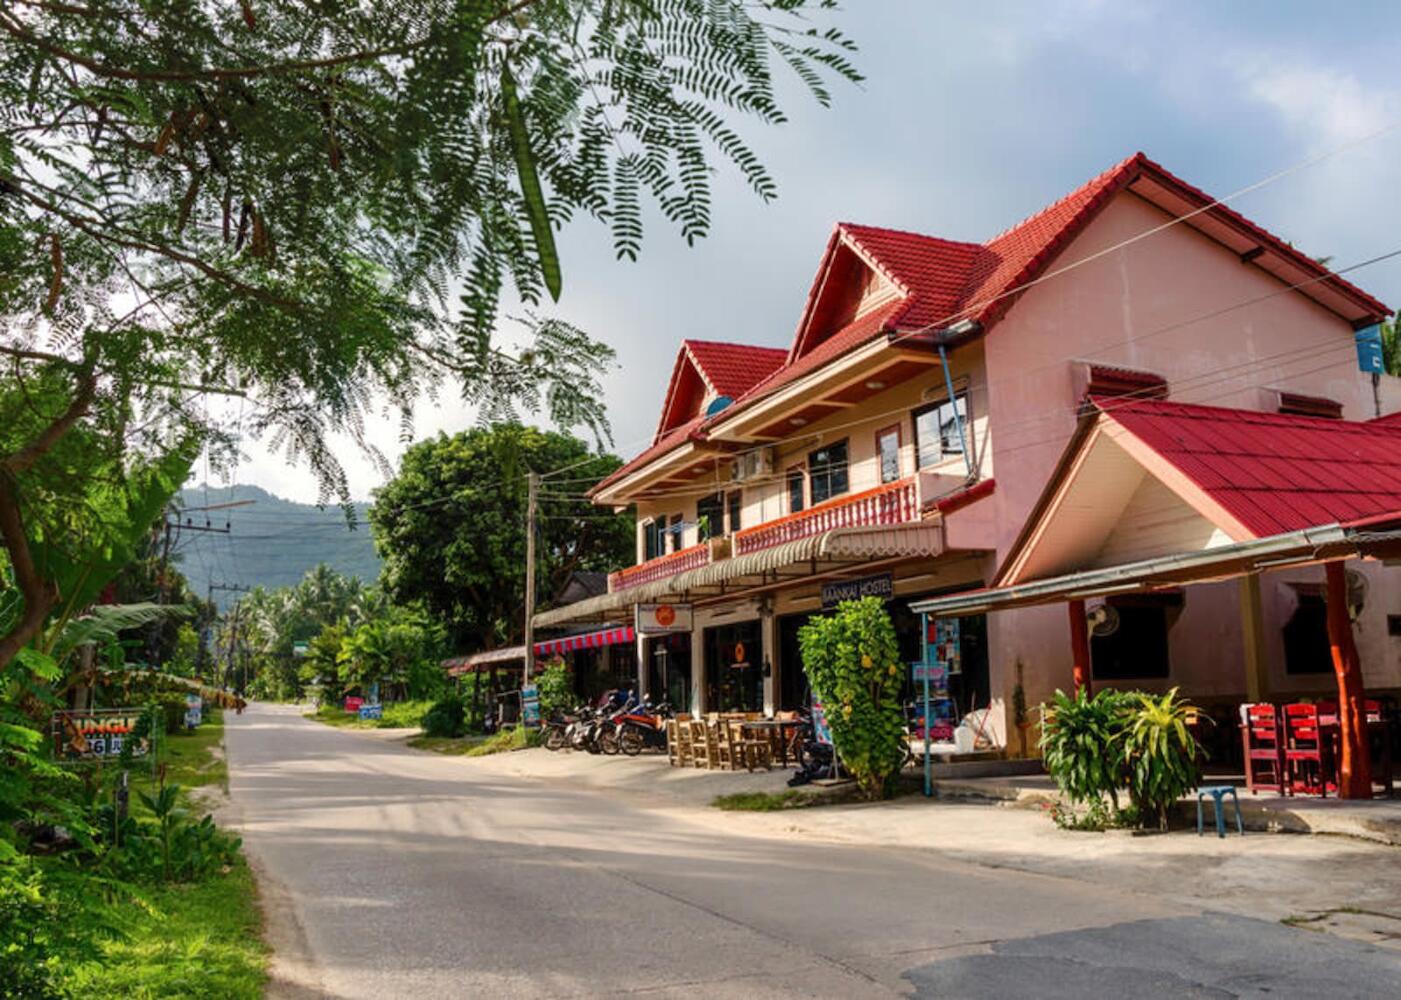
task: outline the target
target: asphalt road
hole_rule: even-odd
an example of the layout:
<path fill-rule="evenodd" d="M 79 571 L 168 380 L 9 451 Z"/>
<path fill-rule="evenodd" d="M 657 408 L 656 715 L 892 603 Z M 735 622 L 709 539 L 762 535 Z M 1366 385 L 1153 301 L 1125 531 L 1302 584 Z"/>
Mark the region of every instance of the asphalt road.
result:
<path fill-rule="evenodd" d="M 1401 993 L 1401 955 L 1272 922 L 1185 910 L 1180 905 L 1125 890 L 957 861 L 936 853 L 742 836 L 625 797 L 482 773 L 468 760 L 421 754 L 388 742 L 303 720 L 290 708 L 255 706 L 228 721 L 232 809 L 258 870 L 277 959 L 271 996 L 299 998 L 474 998 L 614 996 L 705 997 L 1229 997 L 1393 997 Z"/>

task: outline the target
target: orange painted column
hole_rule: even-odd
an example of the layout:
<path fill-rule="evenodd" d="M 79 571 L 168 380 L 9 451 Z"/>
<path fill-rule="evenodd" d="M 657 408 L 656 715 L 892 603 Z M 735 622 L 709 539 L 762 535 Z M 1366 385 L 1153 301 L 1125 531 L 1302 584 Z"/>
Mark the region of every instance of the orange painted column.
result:
<path fill-rule="evenodd" d="M 1327 597 L 1327 621 L 1330 647 L 1338 688 L 1340 740 L 1339 797 L 1347 799 L 1372 798 L 1370 759 L 1365 710 L 1365 691 L 1351 623 L 1347 609 L 1347 588 L 1344 564 L 1341 560 L 1326 563 Z"/>
<path fill-rule="evenodd" d="M 1087 695 L 1091 693 L 1090 686 L 1090 658 L 1089 639 L 1085 603 L 1084 599 L 1074 599 L 1067 602 L 1073 661 L 1073 675 L 1074 691 L 1077 695 L 1083 690 Z"/>

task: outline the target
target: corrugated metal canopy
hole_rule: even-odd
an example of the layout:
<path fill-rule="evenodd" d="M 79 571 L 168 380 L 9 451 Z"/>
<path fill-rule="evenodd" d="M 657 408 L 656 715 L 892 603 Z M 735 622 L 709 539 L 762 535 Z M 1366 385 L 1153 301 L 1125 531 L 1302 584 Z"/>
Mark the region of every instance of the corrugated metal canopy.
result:
<path fill-rule="evenodd" d="M 911 603 L 911 611 L 939 618 L 976 614 L 1104 596 L 1219 581 L 1257 572 L 1344 558 L 1396 558 L 1401 552 L 1401 530 L 1360 530 L 1334 524 L 1221 546 L 1203 551 L 1164 556 L 1113 566 L 1088 569 L 1001 587 L 982 588 Z"/>
<path fill-rule="evenodd" d="M 636 604 L 664 600 L 675 602 L 713 598 L 724 592 L 814 575 L 843 565 L 902 558 L 936 558 L 945 552 L 942 522 L 938 520 L 905 524 L 838 528 L 750 553 L 718 561 L 661 580 L 590 599 L 539 614 L 534 621 L 537 629 L 600 617 L 616 617 L 618 611 Z"/>

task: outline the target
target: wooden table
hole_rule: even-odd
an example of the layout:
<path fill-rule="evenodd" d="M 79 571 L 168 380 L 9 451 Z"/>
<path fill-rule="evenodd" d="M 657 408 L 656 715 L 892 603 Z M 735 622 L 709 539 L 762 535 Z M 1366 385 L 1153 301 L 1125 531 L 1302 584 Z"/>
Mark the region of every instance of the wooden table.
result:
<path fill-rule="evenodd" d="M 1373 781 L 1383 784 L 1388 798 L 1394 798 L 1394 783 L 1390 726 L 1385 714 L 1380 712 L 1366 712 L 1368 747 L 1371 757 Z M 1341 759 L 1341 735 L 1338 714 L 1331 712 L 1327 714 L 1320 712 L 1318 716 L 1319 727 L 1327 736 L 1330 741 L 1334 787 L 1338 786 L 1340 782 L 1338 771 Z M 1381 754 L 1372 754 L 1372 742 L 1374 737 L 1380 742 Z"/>
<path fill-rule="evenodd" d="M 747 721 L 740 723 L 741 731 L 752 731 L 761 732 L 769 736 L 771 744 L 775 735 L 779 736 L 777 741 L 780 763 L 785 768 L 789 766 L 789 755 L 788 751 L 790 742 L 785 730 L 790 729 L 795 729 L 801 726 L 801 720 L 796 720 L 763 719 Z M 797 763 L 801 764 L 801 749 L 799 749 Z"/>

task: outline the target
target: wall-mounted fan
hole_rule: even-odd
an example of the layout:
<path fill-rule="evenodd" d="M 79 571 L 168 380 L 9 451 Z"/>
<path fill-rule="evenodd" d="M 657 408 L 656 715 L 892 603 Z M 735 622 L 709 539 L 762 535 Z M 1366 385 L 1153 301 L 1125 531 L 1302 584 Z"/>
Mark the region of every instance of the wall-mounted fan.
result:
<path fill-rule="evenodd" d="M 1120 616 L 1117 609 L 1107 604 L 1102 604 L 1088 610 L 1086 614 L 1087 623 L 1092 636 L 1099 637 L 1106 637 L 1112 635 L 1118 630 L 1120 623 Z"/>
<path fill-rule="evenodd" d="M 1365 605 L 1369 586 L 1367 577 L 1357 570 L 1349 569 L 1345 573 L 1346 579 L 1347 606 L 1350 619 L 1354 621 L 1359 617 Z"/>

